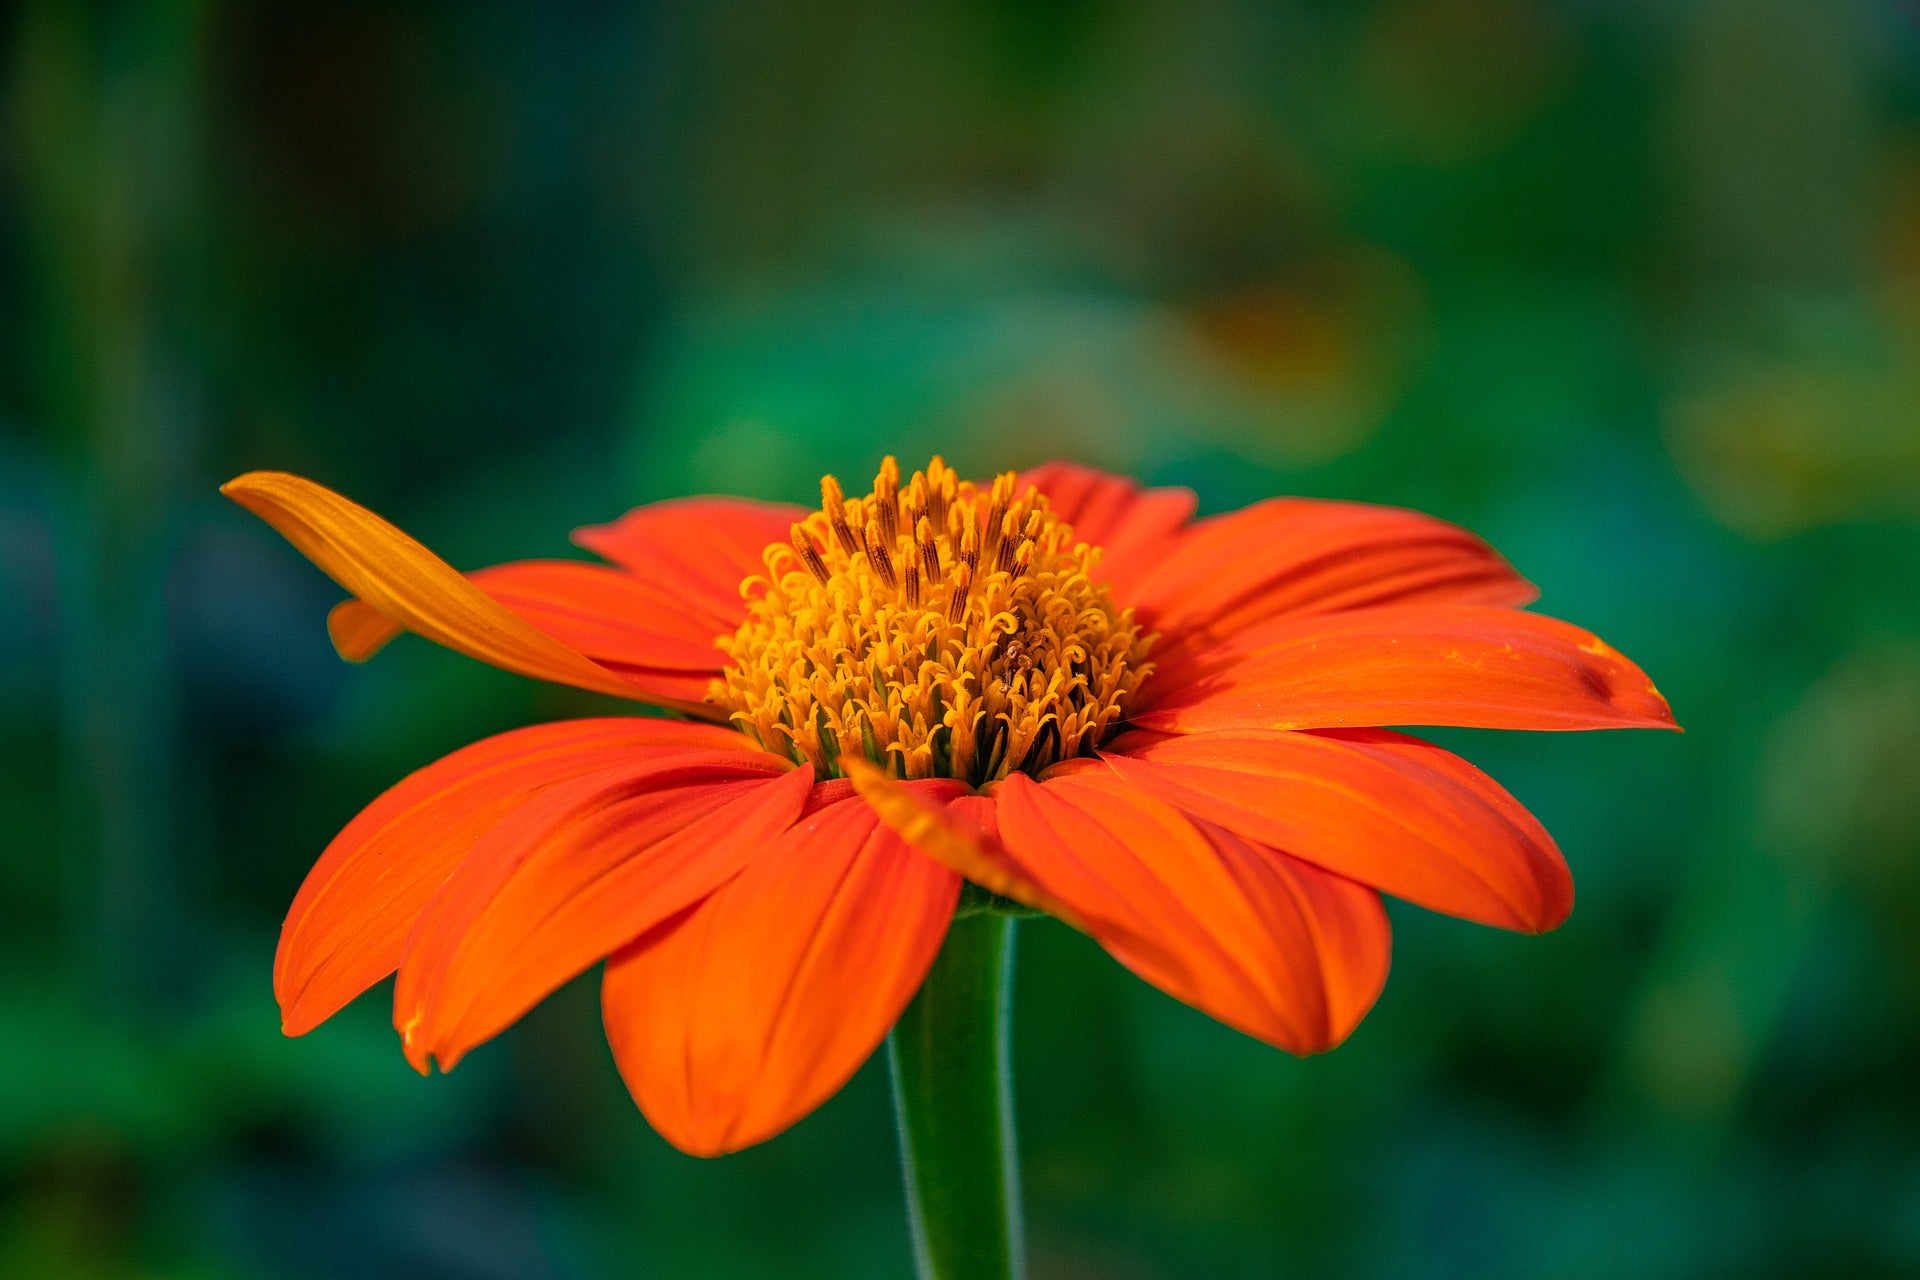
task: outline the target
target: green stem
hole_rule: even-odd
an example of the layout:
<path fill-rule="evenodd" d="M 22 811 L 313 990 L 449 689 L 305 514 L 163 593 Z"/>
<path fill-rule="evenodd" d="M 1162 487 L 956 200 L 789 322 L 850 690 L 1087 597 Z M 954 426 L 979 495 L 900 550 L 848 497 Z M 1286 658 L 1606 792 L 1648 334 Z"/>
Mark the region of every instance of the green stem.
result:
<path fill-rule="evenodd" d="M 921 1280 L 1014 1280 L 1025 1272 L 1008 1054 L 1012 919 L 985 909 L 955 918 L 943 947 L 923 985 L 890 1036 L 892 1072 L 917 1273 Z"/>

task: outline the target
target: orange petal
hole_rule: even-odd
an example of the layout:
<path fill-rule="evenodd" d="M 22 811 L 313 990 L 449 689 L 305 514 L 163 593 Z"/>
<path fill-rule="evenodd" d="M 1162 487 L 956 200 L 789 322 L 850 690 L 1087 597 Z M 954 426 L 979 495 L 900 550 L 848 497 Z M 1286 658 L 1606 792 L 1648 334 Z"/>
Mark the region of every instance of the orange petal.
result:
<path fill-rule="evenodd" d="M 1416 605 L 1280 619 L 1242 633 L 1206 657 L 1172 661 L 1149 677 L 1128 720 L 1141 728 L 1188 733 L 1241 728 L 1306 728 L 1391 725 L 1431 725 L 1540 730 L 1677 727 L 1665 700 L 1638 666 L 1585 630 L 1555 619 L 1508 609 L 1437 605 Z"/>
<path fill-rule="evenodd" d="M 330 639 L 339 655 L 350 662 L 363 662 L 370 659 L 401 633 L 403 629 L 371 606 L 356 598 L 349 598 L 334 606 L 327 616 L 327 627 Z"/>
<path fill-rule="evenodd" d="M 733 633 L 746 615 L 740 589 L 745 578 L 766 573 L 762 555 L 771 543 L 787 544 L 791 526 L 808 513 L 797 506 L 723 497 L 696 497 L 652 503 L 635 509 L 611 524 L 580 528 L 572 535 L 575 543 L 649 580 L 671 579 L 678 599 L 701 616 L 715 635 Z"/>
<path fill-rule="evenodd" d="M 409 939 L 395 988 L 395 1021 L 410 1061 L 424 1073 L 430 1056 L 450 1071 L 469 1049 L 498 1033 L 562 983 L 726 882 L 799 817 L 813 783 L 810 765 L 780 776 L 778 758 L 760 752 L 714 753 L 588 777 L 552 789 L 515 811 L 481 838 L 429 903 Z"/>
<path fill-rule="evenodd" d="M 959 877 L 907 849 L 857 797 L 830 803 L 780 836 L 744 871 L 689 912 L 635 942 L 608 962 L 603 988 L 604 1019 L 616 1059 L 631 1092 L 654 1127 L 681 1151 L 712 1156 L 761 1142 L 787 1128 L 839 1089 L 882 1040 L 919 986 L 945 935 L 959 893 Z M 938 795 L 940 784 L 908 784 Z"/>
<path fill-rule="evenodd" d="M 717 672 L 725 660 L 714 644 L 719 633 L 678 607 L 668 590 L 621 570 L 585 562 L 544 560 L 511 562 L 470 572 L 464 576 L 487 594 L 552 637 L 600 662 L 673 671 Z M 402 629 L 363 602 L 347 601 L 334 611 L 336 619 L 353 613 L 335 629 L 335 644 L 349 660 L 363 661 Z"/>
<path fill-rule="evenodd" d="M 1269 619 L 1413 602 L 1439 602 L 1514 607 L 1533 601 L 1538 592 L 1489 546 L 1468 531 L 1414 511 L 1357 503 L 1287 498 L 1270 500 L 1190 525 L 1121 603 L 1133 604 L 1142 621 L 1165 635 L 1157 661 L 1183 645 L 1184 632 L 1223 638 Z"/>
<path fill-rule="evenodd" d="M 539 725 L 486 738 L 420 769 L 389 789 L 352 820 L 327 847 L 298 892 L 284 924 L 275 963 L 274 986 L 288 1035 L 309 1031 L 398 966 L 407 937 L 428 901 L 482 834 L 535 795 L 556 784 L 609 769 L 702 752 L 751 749 L 750 741 L 730 729 L 658 719 L 602 718 Z"/>
<path fill-rule="evenodd" d="M 1299 1055 L 1326 1050 L 1344 1039 L 1374 1002 L 1385 980 L 1390 956 L 1390 931 L 1378 895 L 1360 885 L 1189 816 L 1109 771 L 1073 771 L 1040 783 L 1016 773 L 995 792 L 999 834 L 1008 852 L 1050 893 L 1070 903 L 1105 949 L 1143 979 L 1239 1030 Z"/>
<path fill-rule="evenodd" d="M 848 778 L 879 816 L 908 845 L 982 888 L 1053 915 L 1076 928 L 1085 928 L 1068 904 L 1049 894 L 999 846 L 992 801 L 984 796 L 960 794 L 945 796 L 911 783 L 894 780 L 862 757 L 849 757 L 840 762 Z"/>
<path fill-rule="evenodd" d="M 473 585 L 553 638 L 668 702 L 699 703 L 725 661 L 704 614 L 673 597 L 667 585 L 645 582 L 629 572 L 601 565 L 567 561 L 520 561 L 480 569 L 464 575 Z M 402 630 L 367 603 L 349 599 L 329 614 L 328 629 L 340 654 L 351 661 L 365 661 Z"/>
<path fill-rule="evenodd" d="M 1065 461 L 1051 461 L 1020 474 L 1019 485 L 1033 484 L 1046 494 L 1054 511 L 1071 524 L 1078 539 L 1102 548 L 1104 554 L 1095 574 L 1122 593 L 1176 544 L 1174 534 L 1191 519 L 1197 502 L 1192 491 L 1182 488 L 1144 489 L 1130 478 Z"/>
<path fill-rule="evenodd" d="M 646 691 L 543 632 L 483 592 L 430 551 L 386 521 L 329 489 L 302 478 L 278 472 L 251 472 L 223 485 L 221 491 L 265 520 L 339 584 L 391 620 L 438 643 L 515 673 L 627 698 L 641 698 L 710 716 L 714 708 L 678 702 Z M 364 639 L 363 627 L 341 627 L 355 639 Z"/>
<path fill-rule="evenodd" d="M 1122 778 L 1198 817 L 1347 877 L 1428 908 L 1501 927 L 1537 933 L 1558 926 L 1572 908 L 1572 875 L 1551 836 L 1517 800 L 1470 763 L 1430 743 L 1380 729 L 1313 732 L 1248 730 L 1180 736 L 1122 735 L 1102 755 Z"/>

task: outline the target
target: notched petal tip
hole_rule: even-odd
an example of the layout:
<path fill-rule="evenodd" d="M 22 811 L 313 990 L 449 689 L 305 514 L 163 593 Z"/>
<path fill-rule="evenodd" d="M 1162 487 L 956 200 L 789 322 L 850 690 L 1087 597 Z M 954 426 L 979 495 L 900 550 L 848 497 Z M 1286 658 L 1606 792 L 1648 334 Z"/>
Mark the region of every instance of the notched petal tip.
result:
<path fill-rule="evenodd" d="M 396 1028 L 401 1040 L 403 1054 L 410 1066 L 423 1077 L 431 1076 L 435 1058 L 434 1053 L 418 1039 L 415 1033 L 420 1019 L 417 1013 L 406 1025 Z M 442 1074 L 450 1072 L 462 1056 L 457 1052 L 450 1055 L 440 1063 Z"/>

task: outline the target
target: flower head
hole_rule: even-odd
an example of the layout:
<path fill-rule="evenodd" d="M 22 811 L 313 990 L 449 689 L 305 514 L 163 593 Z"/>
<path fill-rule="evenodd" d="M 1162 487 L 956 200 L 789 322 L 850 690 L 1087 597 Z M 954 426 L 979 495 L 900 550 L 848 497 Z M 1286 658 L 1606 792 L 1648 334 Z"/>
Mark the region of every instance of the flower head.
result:
<path fill-rule="evenodd" d="M 937 457 L 902 490 L 898 466 L 888 458 L 867 498 L 847 500 L 833 476 L 822 480 L 822 508 L 793 525 L 789 542 L 765 550 L 766 575 L 745 581 L 747 619 L 719 645 L 732 660 L 709 698 L 762 746 L 813 765 L 822 776 L 836 776 L 843 743 L 899 778 L 952 777 L 979 785 L 1089 752 L 1113 731 L 1145 673 L 1150 638 L 1093 575 L 1101 551 L 1079 540 L 1038 489 L 1005 472 L 984 489 L 960 480 Z"/>
<path fill-rule="evenodd" d="M 916 992 L 969 881 L 1080 927 L 1144 979 L 1243 1031 L 1299 1054 L 1331 1048 L 1355 1027 L 1385 983 L 1390 944 L 1380 893 L 1502 928 L 1548 930 L 1571 910 L 1572 880 L 1557 846 L 1520 803 L 1459 756 L 1383 726 L 1428 724 L 1550 730 L 1675 726 L 1666 704 L 1639 668 L 1585 630 L 1522 610 L 1534 589 L 1473 534 L 1410 511 L 1288 498 L 1194 522 L 1194 497 L 1061 462 L 975 486 L 935 461 L 906 479 L 888 458 L 869 493 L 851 498 L 828 476 L 819 510 L 707 497 L 651 505 L 575 537 L 609 563 L 520 561 L 462 575 L 385 521 L 318 485 L 283 473 L 249 473 L 225 487 L 353 593 L 328 620 L 342 654 L 364 660 L 404 628 L 509 670 L 665 708 L 677 718 L 613 717 L 538 725 L 487 738 L 405 777 L 346 826 L 307 876 L 284 925 L 274 978 L 286 1030 L 299 1035 L 396 969 L 395 1022 L 411 1062 L 448 1068 L 562 983 L 605 958 L 604 1017 L 622 1074 L 649 1120 L 683 1150 L 710 1155 L 767 1139 L 813 1109 L 859 1067 Z"/>

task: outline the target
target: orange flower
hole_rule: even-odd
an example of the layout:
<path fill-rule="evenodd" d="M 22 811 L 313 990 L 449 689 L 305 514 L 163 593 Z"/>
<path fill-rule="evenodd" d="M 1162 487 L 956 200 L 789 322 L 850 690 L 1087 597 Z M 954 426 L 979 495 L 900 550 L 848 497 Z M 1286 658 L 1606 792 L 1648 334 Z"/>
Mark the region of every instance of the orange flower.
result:
<path fill-rule="evenodd" d="M 224 486 L 353 594 L 328 620 L 342 654 L 364 660 L 402 628 L 511 671 L 683 712 L 690 719 L 604 718 L 540 725 L 487 738 L 409 775 L 362 812 L 328 846 L 292 904 L 276 957 L 275 986 L 287 1033 L 302 1034 L 395 970 L 395 1021 L 413 1065 L 450 1067 L 565 981 L 605 958 L 604 1020 L 623 1078 L 654 1127 L 686 1152 L 728 1152 L 776 1135 L 836 1091 L 887 1034 L 931 966 L 968 881 L 1080 927 L 1145 980 L 1244 1032 L 1300 1055 L 1340 1043 L 1377 998 L 1389 965 L 1383 893 L 1482 923 L 1531 932 L 1553 928 L 1569 914 L 1572 880 L 1556 844 L 1520 803 L 1463 759 L 1380 725 L 1448 725 L 1549 730 L 1676 726 L 1666 703 L 1638 667 L 1585 630 L 1523 611 L 1535 590 L 1472 534 L 1409 510 L 1287 498 L 1195 522 L 1193 496 L 1060 462 L 975 487 L 936 461 L 906 481 L 888 458 L 871 493 L 850 500 L 829 476 L 819 511 L 716 497 L 656 503 L 576 538 L 610 563 L 522 561 L 462 575 L 382 519 L 306 479 L 258 471 Z"/>

